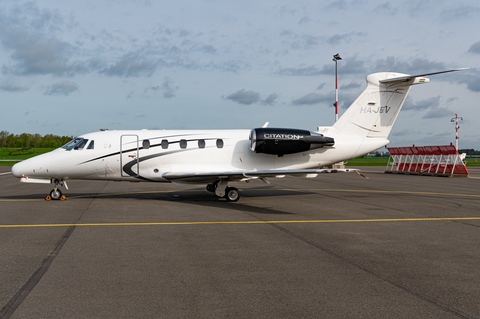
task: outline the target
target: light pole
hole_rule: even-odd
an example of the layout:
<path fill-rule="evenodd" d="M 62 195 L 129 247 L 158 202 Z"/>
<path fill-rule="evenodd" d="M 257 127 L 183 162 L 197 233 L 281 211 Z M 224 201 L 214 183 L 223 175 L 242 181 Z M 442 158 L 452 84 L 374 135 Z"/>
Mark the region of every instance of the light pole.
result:
<path fill-rule="evenodd" d="M 460 120 L 463 120 L 463 118 L 458 116 L 458 114 L 456 113 L 454 118 L 451 119 L 451 122 L 455 122 L 455 129 L 456 133 L 455 142 L 457 143 L 455 143 L 457 151 L 458 153 L 458 142 L 459 138 L 458 131 L 460 127 L 458 124 L 459 119 Z"/>
<path fill-rule="evenodd" d="M 335 109 L 335 122 L 338 121 L 338 81 L 337 62 L 338 60 L 342 60 L 338 52 L 337 54 L 333 55 L 333 60 L 335 63 L 335 105 L 334 103 Z"/>

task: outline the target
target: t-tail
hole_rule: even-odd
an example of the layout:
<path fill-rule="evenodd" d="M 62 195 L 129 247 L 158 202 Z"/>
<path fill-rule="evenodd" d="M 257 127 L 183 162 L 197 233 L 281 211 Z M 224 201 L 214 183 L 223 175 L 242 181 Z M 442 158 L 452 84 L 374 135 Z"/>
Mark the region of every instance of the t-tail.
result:
<path fill-rule="evenodd" d="M 401 109 L 412 85 L 427 83 L 430 81 L 426 76 L 463 70 L 466 68 L 456 69 L 426 74 L 414 75 L 409 75 L 391 72 L 384 72 L 371 74 L 367 76 L 367 87 L 362 93 L 345 112 L 333 126 L 334 130 L 340 134 L 360 136 L 371 138 L 378 138 L 387 139 L 390 132 Z"/>

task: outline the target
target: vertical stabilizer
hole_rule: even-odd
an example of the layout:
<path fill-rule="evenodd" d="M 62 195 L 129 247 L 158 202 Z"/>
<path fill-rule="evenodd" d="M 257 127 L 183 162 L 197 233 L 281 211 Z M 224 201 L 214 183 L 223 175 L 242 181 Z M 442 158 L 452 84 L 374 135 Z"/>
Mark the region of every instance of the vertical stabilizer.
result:
<path fill-rule="evenodd" d="M 333 126 L 339 133 L 353 135 L 375 138 L 387 138 L 410 90 L 411 85 L 425 83 L 429 82 L 429 79 L 419 76 L 410 76 L 403 74 L 388 72 L 384 72 L 367 75 L 367 87 L 341 117 Z"/>
<path fill-rule="evenodd" d="M 418 84 L 428 83 L 430 80 L 424 76 L 440 74 L 464 70 L 469 68 L 459 68 L 455 69 L 418 75 L 409 75 L 391 72 L 384 72 L 371 74 L 367 76 L 367 87 L 341 117 L 333 126 L 336 131 L 342 134 L 353 135 L 374 138 L 387 138 L 406 98 L 411 86 Z"/>

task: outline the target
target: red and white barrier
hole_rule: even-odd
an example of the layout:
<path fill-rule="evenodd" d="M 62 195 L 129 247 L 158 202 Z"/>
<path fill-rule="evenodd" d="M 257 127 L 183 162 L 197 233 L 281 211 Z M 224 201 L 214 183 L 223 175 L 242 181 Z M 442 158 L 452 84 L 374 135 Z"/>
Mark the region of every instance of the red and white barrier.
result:
<path fill-rule="evenodd" d="M 394 147 L 388 148 L 390 156 L 385 173 L 417 174 L 418 175 L 449 176 L 468 177 L 468 171 L 459 154 L 453 144 L 440 146 L 426 146 Z"/>

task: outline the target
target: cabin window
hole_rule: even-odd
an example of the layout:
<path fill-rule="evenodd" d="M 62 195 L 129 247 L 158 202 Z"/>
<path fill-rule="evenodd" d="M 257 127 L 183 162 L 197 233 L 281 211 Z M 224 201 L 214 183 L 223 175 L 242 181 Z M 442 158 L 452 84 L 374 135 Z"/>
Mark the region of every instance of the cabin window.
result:
<path fill-rule="evenodd" d="M 217 148 L 223 148 L 224 144 L 223 140 L 222 139 L 218 139 L 217 138 L 216 143 Z"/>
<path fill-rule="evenodd" d="M 161 141 L 161 145 L 162 149 L 168 149 L 169 144 L 168 140 L 165 140 L 165 139 Z"/>
<path fill-rule="evenodd" d="M 199 140 L 198 141 L 198 147 L 201 149 L 205 148 L 205 140 L 201 139 Z"/>
<path fill-rule="evenodd" d="M 180 148 L 185 149 L 187 146 L 187 141 L 185 139 L 181 139 L 180 142 Z"/>
<path fill-rule="evenodd" d="M 94 140 L 91 140 L 91 141 L 88 146 L 87 149 L 94 149 Z"/>
<path fill-rule="evenodd" d="M 143 140 L 142 145 L 143 149 L 149 149 L 150 147 L 150 142 L 147 138 L 147 140 Z"/>

